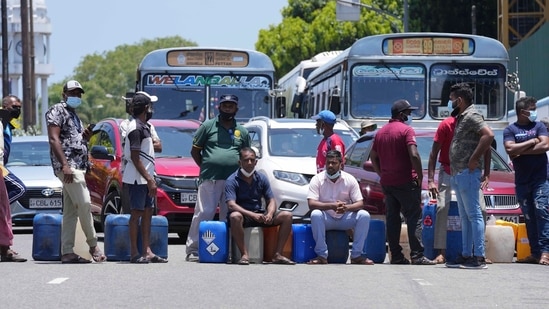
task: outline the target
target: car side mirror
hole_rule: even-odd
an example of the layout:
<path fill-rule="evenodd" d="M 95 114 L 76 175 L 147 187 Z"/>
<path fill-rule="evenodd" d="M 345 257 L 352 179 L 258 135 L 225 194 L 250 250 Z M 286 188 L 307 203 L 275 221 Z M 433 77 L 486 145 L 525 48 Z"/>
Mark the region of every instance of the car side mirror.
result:
<path fill-rule="evenodd" d="M 91 155 L 94 159 L 115 161 L 115 156 L 111 154 L 109 154 L 107 149 L 105 146 L 95 145 L 96 146 L 92 146 L 90 153 Z"/>

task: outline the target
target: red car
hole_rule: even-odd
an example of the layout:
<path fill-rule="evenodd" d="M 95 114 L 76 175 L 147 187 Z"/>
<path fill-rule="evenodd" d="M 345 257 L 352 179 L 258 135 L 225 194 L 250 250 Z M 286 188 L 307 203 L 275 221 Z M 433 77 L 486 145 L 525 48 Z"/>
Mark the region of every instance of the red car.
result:
<path fill-rule="evenodd" d="M 151 119 L 150 121 L 154 126 L 162 142 L 162 153 L 155 153 L 155 179 L 158 185 L 156 214 L 164 216 L 168 218 L 170 232 L 177 232 L 181 237 L 185 237 L 186 231 L 191 222 L 197 197 L 197 188 L 199 173 L 199 168 L 190 155 L 193 135 L 201 123 L 193 120 L 165 120 Z M 110 214 L 127 213 L 129 210 L 122 210 L 121 196 L 122 188 L 121 159 L 123 150 L 119 127 L 122 119 L 109 118 L 100 121 L 95 126 L 88 145 L 89 149 L 91 166 L 90 171 L 86 175 L 86 181 L 90 192 L 94 219 L 103 227 L 106 216 Z"/>
<path fill-rule="evenodd" d="M 354 143 L 349 148 L 346 152 L 346 158 L 344 170 L 357 178 L 363 195 L 365 209 L 369 211 L 372 216 L 384 219 L 386 211 L 384 200 L 384 195 L 379 181 L 379 177 L 374 171 L 369 157 L 373 141 L 374 135 L 363 135 Z M 493 148 L 492 153 L 490 180 L 488 188 L 484 190 L 484 198 L 488 217 L 492 214 L 498 219 L 509 221 L 516 223 L 523 222 L 522 214 L 515 195 L 514 173 L 509 166 Z M 435 130 L 416 130 L 416 138 L 419 152 L 422 160 L 423 172 L 422 197 L 426 197 L 428 193 L 427 186 L 427 171 L 428 161 L 435 133 Z M 437 171 L 435 171 L 435 183 L 437 183 L 439 165 L 437 161 Z"/>

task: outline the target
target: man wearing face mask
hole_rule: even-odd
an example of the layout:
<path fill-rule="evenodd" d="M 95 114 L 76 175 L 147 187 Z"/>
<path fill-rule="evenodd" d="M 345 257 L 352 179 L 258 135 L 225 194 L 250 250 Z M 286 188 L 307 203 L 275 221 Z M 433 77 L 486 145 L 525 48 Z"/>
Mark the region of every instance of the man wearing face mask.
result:
<path fill-rule="evenodd" d="M 240 169 L 231 174 L 226 182 L 225 194 L 228 207 L 230 212 L 229 219 L 231 234 L 241 254 L 241 258 L 237 263 L 241 265 L 249 265 L 248 249 L 245 245 L 244 236 L 244 228 L 249 227 L 266 227 L 279 226 L 276 249 L 272 259 L 272 263 L 279 264 L 293 265 L 296 263 L 281 254 L 285 243 L 290 234 L 292 227 L 292 216 L 291 212 L 283 210 L 277 210 L 273 194 L 268 179 L 264 174 L 255 172 L 255 168 L 257 161 L 255 151 L 251 148 L 245 147 L 240 150 L 240 157 L 239 161 Z M 262 209 L 262 197 L 266 203 L 266 208 Z"/>
<path fill-rule="evenodd" d="M 152 116 L 152 100 L 151 96 L 144 92 L 139 92 L 134 95 L 132 99 L 133 110 L 132 110 L 134 119 L 129 122 L 126 140 L 124 147 L 124 156 L 127 161 L 122 180 L 125 192 L 127 192 L 130 208 L 130 218 L 129 222 L 130 240 L 130 262 L 133 263 L 145 264 L 150 262 L 155 263 L 165 263 L 168 261 L 156 255 L 151 251 L 150 242 L 151 221 L 154 208 L 154 200 L 156 196 L 157 187 L 154 178 L 155 160 L 153 142 L 150 127 L 147 122 Z M 138 251 L 138 228 L 141 221 L 142 249 L 141 256 Z"/>
<path fill-rule="evenodd" d="M 467 83 L 460 83 L 451 86 L 449 98 L 452 102 L 453 111 L 451 115 L 456 115 L 456 125 L 449 152 L 450 157 L 451 181 L 451 186 L 455 193 L 461 222 L 462 234 L 462 251 L 455 261 L 448 261 L 445 266 L 471 269 L 486 269 L 485 246 L 485 228 L 479 195 L 479 191 L 489 172 L 490 166 L 485 166 L 484 156 L 490 148 L 494 135 L 492 131 L 486 123 L 482 115 L 475 107 L 473 103 L 473 91 Z"/>
<path fill-rule="evenodd" d="M 402 99 L 393 103 L 391 110 L 392 117 L 387 124 L 380 129 L 375 136 L 370 156 L 373 168 L 380 177 L 380 182 L 385 196 L 387 236 L 391 257 L 390 264 L 410 264 L 409 260 L 403 256 L 402 249 L 399 243 L 402 223 L 400 213 L 404 216 L 407 225 L 409 242 L 411 251 L 410 256 L 414 265 L 434 265 L 435 263 L 424 256 L 424 249 L 421 238 L 422 232 L 421 218 L 422 214 L 421 203 L 421 187 L 423 175 L 421 159 L 417 147 L 415 132 L 410 125 L 412 120 L 411 112 L 418 108 L 413 106 L 406 100 Z"/>
<path fill-rule="evenodd" d="M 517 121 L 509 125 L 504 131 L 504 148 L 512 160 L 515 172 L 516 196 L 525 219 L 527 234 L 531 250 L 531 255 L 516 262 L 520 263 L 538 263 L 542 265 L 549 265 L 549 207 L 548 203 L 549 187 L 547 180 L 547 158 L 546 153 L 549 149 L 549 140 L 546 126 L 541 122 L 537 122 L 536 105 L 537 100 L 532 97 L 523 97 L 516 101 L 515 108 Z"/>
<path fill-rule="evenodd" d="M 336 122 L 336 117 L 334 113 L 328 110 L 323 110 L 311 118 L 316 120 L 316 129 L 319 134 L 324 136 L 320 142 L 317 148 L 317 154 L 316 158 L 317 174 L 325 169 L 326 159 L 326 153 L 331 150 L 337 150 L 343 154 L 344 156 L 345 152 L 345 146 L 340 136 L 334 132 L 334 126 Z"/>
<path fill-rule="evenodd" d="M 99 262 L 105 261 L 106 257 L 98 246 L 96 232 L 94 228 L 90 207 L 90 196 L 84 176 L 89 166 L 87 142 L 92 133 L 90 129 L 84 127 L 75 110 L 82 102 L 81 97 L 84 91 L 80 83 L 74 80 L 69 80 L 63 87 L 63 101 L 50 107 L 45 116 L 49 140 L 52 165 L 55 175 L 63 182 L 63 213 L 61 243 L 62 263 L 90 263 L 91 261 L 77 255 L 73 251 L 77 221 L 79 219 L 89 247 L 89 251 L 94 261 Z"/>
<path fill-rule="evenodd" d="M 325 234 L 327 230 L 354 230 L 350 260 L 352 264 L 371 265 L 375 263 L 362 254 L 370 223 L 370 214 L 363 208 L 362 195 L 356 179 L 352 175 L 341 170 L 343 163 L 342 153 L 336 150 L 329 150 L 326 155 L 326 169 L 314 176 L 311 180 L 307 197 L 309 209 L 311 210 L 311 226 L 314 240 L 316 244 L 314 249 L 317 256 L 306 264 L 327 264 L 329 255 Z"/>
<path fill-rule="evenodd" d="M 217 208 L 219 205 L 219 219 L 224 222 L 227 218 L 227 206 L 225 198 L 225 186 L 226 180 L 239 166 L 239 151 L 244 147 L 250 147 L 250 139 L 247 129 L 236 122 L 235 117 L 238 110 L 238 96 L 227 94 L 221 96 L 219 100 L 219 115 L 215 118 L 204 121 L 198 129 L 194 137 L 191 155 L 196 163 L 200 168 L 200 176 L 198 190 L 198 197 L 186 244 L 186 261 L 198 261 L 198 254 L 199 226 L 200 222 L 213 219 Z"/>
<path fill-rule="evenodd" d="M 3 132 L 4 138 L 4 156 L 3 163 L 4 165 L 8 164 L 11 147 L 14 126 L 10 122 L 20 117 L 22 104 L 20 100 L 17 96 L 9 95 L 3 98 L 2 103 L 3 110 L 7 112 L 6 124 Z M 5 183 L 7 190 L 10 204 L 14 202 L 24 195 L 26 188 L 22 181 L 10 171 L 4 178 Z"/>

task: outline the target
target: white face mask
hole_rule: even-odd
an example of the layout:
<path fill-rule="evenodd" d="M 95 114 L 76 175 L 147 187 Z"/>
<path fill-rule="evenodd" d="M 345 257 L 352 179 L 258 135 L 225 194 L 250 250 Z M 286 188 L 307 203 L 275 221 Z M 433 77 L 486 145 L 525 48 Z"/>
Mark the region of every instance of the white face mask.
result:
<path fill-rule="evenodd" d="M 242 168 L 240 168 L 240 172 L 246 177 L 248 177 L 252 176 L 255 171 L 255 167 L 251 172 L 248 172 Z"/>

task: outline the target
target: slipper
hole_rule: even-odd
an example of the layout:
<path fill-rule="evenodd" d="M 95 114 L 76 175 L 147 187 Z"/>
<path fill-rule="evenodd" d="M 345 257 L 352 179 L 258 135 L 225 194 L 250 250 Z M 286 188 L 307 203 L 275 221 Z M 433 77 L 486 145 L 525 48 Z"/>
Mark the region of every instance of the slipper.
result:
<path fill-rule="evenodd" d="M 446 263 L 446 259 L 445 259 L 444 255 L 441 254 L 437 256 L 434 260 L 437 264 L 442 264 Z"/>
<path fill-rule="evenodd" d="M 156 255 L 151 258 L 148 260 L 152 263 L 168 263 L 168 260 Z"/>
<path fill-rule="evenodd" d="M 317 256 L 317 257 L 308 261 L 307 264 L 311 265 L 328 264 L 328 262 L 326 258 L 319 256 Z"/>
<path fill-rule="evenodd" d="M 520 259 L 516 260 L 516 263 L 536 264 L 540 263 L 540 260 L 537 258 L 531 255 L 530 255 L 525 258 Z"/>
<path fill-rule="evenodd" d="M 71 259 L 67 260 L 62 260 L 61 263 L 64 264 L 84 264 L 91 263 L 91 260 L 86 259 L 80 256 L 77 255 Z"/>
<path fill-rule="evenodd" d="M 89 249 L 89 253 L 92 255 L 92 259 L 96 262 L 102 262 L 106 261 L 107 258 L 106 257 L 100 249 L 96 246 L 94 247 Z"/>
<path fill-rule="evenodd" d="M 540 266 L 541 265 L 545 265 L 548 266 L 549 264 L 549 252 L 544 252 L 544 254 L 543 252 L 539 261 Z"/>
<path fill-rule="evenodd" d="M 131 258 L 130 263 L 143 264 L 148 264 L 149 262 L 149 260 L 144 257 L 138 255 Z"/>
<path fill-rule="evenodd" d="M 370 259 L 366 257 L 362 256 L 357 256 L 359 257 L 353 258 L 351 260 L 351 264 L 372 265 L 374 265 L 374 262 Z"/>
<path fill-rule="evenodd" d="M 283 256 L 280 257 L 280 258 L 272 260 L 272 264 L 279 264 L 290 265 L 294 265 L 297 263 Z"/>
<path fill-rule="evenodd" d="M 0 262 L 26 262 L 27 260 L 27 259 L 22 257 L 16 252 L 10 249 L 6 252 L 6 254 L 5 255 L 1 255 L 0 260 Z"/>
<path fill-rule="evenodd" d="M 249 260 L 244 258 L 242 258 L 238 261 L 238 265 L 249 265 Z"/>

